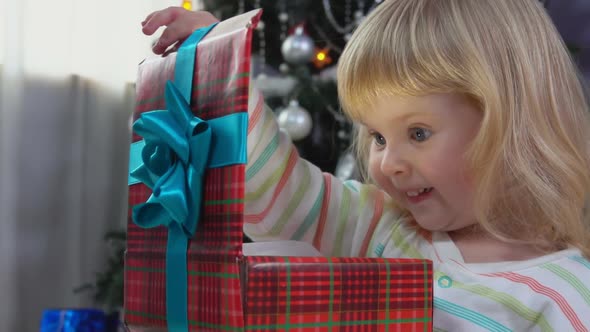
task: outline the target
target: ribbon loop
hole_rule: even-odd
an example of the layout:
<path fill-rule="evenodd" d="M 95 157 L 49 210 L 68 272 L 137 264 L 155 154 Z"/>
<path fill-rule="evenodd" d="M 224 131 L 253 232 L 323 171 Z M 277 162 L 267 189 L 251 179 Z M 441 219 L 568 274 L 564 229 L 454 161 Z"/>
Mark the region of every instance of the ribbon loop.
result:
<path fill-rule="evenodd" d="M 154 220 L 145 220 L 146 217 L 151 218 L 157 215 L 161 225 L 168 227 L 171 222 L 177 223 L 189 239 L 196 229 L 201 199 L 201 181 L 191 180 L 190 174 L 197 174 L 202 176 L 207 162 L 211 140 L 211 131 L 207 123 L 199 119 L 195 119 L 188 104 L 173 83 L 169 81 L 166 85 L 166 91 L 165 95 L 168 111 L 155 111 L 143 113 L 133 127 L 136 132 L 144 137 L 145 145 L 142 151 L 142 165 L 131 174 L 152 189 L 152 194 L 146 204 L 141 204 L 134 208 L 134 219 L 139 226 L 146 226 L 153 227 Z M 199 153 L 190 153 L 195 150 L 188 145 L 199 146 Z M 164 211 L 169 215 L 168 221 L 161 217 Z M 161 205 L 162 209 L 154 210 L 153 204 Z M 149 212 L 141 211 L 149 208 Z"/>

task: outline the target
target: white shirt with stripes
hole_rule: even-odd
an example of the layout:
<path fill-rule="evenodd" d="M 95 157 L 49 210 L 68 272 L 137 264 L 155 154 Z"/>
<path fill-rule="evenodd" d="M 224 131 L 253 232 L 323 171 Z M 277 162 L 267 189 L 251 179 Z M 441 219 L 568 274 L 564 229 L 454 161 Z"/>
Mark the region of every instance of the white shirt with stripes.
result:
<path fill-rule="evenodd" d="M 245 232 L 255 241 L 294 240 L 309 242 L 323 254 L 329 256 L 361 256 L 429 259 L 433 261 L 434 275 L 434 330 L 440 331 L 590 331 L 590 262 L 581 255 L 579 250 L 573 248 L 525 261 L 476 264 L 465 263 L 458 249 L 447 234 L 418 231 L 407 225 L 389 196 L 375 187 L 352 181 L 343 182 L 319 169 L 300 157 L 287 135 L 279 131 L 275 118 L 258 93 L 252 93 L 249 103 L 248 158 L 246 178 Z"/>

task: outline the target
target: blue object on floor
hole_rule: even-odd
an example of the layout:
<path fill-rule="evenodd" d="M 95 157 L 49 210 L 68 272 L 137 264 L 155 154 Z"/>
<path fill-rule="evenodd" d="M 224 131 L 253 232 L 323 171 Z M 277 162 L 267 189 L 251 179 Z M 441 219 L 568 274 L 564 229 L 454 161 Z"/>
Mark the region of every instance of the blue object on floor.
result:
<path fill-rule="evenodd" d="M 106 317 L 104 311 L 93 309 L 48 309 L 43 312 L 43 316 L 41 321 L 40 332 L 107 332 L 106 325 Z"/>

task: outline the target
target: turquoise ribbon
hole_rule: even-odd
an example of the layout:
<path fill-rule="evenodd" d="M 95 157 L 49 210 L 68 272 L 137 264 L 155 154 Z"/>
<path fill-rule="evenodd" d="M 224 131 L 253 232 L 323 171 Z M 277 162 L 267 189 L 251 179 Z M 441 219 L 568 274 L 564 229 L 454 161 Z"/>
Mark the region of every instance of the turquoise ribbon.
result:
<path fill-rule="evenodd" d="M 133 221 L 142 228 L 150 228 L 162 225 L 168 227 L 166 262 L 166 305 L 168 330 L 172 332 L 188 332 L 187 298 L 188 292 L 187 279 L 187 256 L 188 242 L 196 231 L 201 209 L 204 176 L 206 169 L 246 163 L 247 113 L 237 113 L 206 121 L 200 119 L 192 114 L 189 104 L 192 92 L 192 77 L 194 68 L 197 44 L 215 25 L 198 30 L 189 37 L 178 50 L 175 68 L 175 83 L 168 81 L 166 85 L 165 96 L 167 110 L 159 110 L 142 113 L 133 126 L 134 131 L 145 139 L 131 145 L 129 185 L 142 182 L 152 190 L 152 194 L 146 202 L 133 207 Z"/>

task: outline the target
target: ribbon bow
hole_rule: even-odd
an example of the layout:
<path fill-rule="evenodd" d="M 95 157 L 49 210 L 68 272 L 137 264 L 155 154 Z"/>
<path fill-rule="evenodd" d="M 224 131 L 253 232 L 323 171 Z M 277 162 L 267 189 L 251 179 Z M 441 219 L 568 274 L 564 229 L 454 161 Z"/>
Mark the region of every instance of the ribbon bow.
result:
<path fill-rule="evenodd" d="M 189 239 L 193 236 L 196 229 L 200 210 L 203 177 L 207 163 L 211 141 L 211 129 L 206 122 L 192 115 L 189 105 L 174 84 L 169 81 L 166 84 L 165 98 L 168 111 L 159 110 L 143 113 L 133 126 L 135 132 L 144 138 L 145 145 L 141 152 L 142 165 L 132 172 L 131 176 L 142 182 L 152 190 L 152 194 L 146 203 L 138 204 L 133 210 L 133 218 L 138 225 L 145 228 L 150 228 L 162 225 L 171 228 L 173 222 L 185 238 Z"/>

